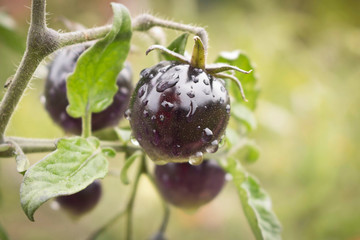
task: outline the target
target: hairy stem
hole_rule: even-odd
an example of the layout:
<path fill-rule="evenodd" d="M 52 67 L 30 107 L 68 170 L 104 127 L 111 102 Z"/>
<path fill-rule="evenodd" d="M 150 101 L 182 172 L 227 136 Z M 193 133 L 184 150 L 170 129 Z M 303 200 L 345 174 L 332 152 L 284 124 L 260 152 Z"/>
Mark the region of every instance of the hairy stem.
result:
<path fill-rule="evenodd" d="M 34 139 L 28 138 L 10 137 L 6 137 L 4 142 L 14 141 L 22 149 L 24 153 L 37 153 L 50 152 L 56 150 L 56 144 L 59 139 Z M 140 149 L 137 147 L 122 145 L 118 142 L 106 141 L 101 141 L 101 147 L 109 147 L 113 148 L 116 152 L 126 152 L 133 153 Z M 14 148 L 10 143 L 6 151 L 0 151 L 0 158 L 10 157 L 14 156 Z"/>
<path fill-rule="evenodd" d="M 79 31 L 64 33 L 60 34 L 60 39 L 59 41 L 60 47 L 71 45 L 84 42 L 86 41 L 90 41 L 98 39 L 105 37 L 108 32 L 110 31 L 111 27 L 111 25 L 107 25 L 103 26 L 90 29 L 87 29 Z"/>
<path fill-rule="evenodd" d="M 9 88 L 5 94 L 0 106 L 0 142 L 3 142 L 3 135 L 7 126 L 11 116 L 15 109 L 17 104 L 19 101 L 23 93 L 26 88 L 29 81 L 36 69 L 40 61 L 37 57 L 33 57 L 34 55 L 28 51 L 26 51 L 18 69 Z"/>
<path fill-rule="evenodd" d="M 133 20 L 133 24 L 132 26 L 134 31 L 147 31 L 153 27 L 157 26 L 170 29 L 191 33 L 200 37 L 204 45 L 205 51 L 207 50 L 208 42 L 208 37 L 207 33 L 205 29 L 201 27 L 197 27 L 166 20 L 158 18 L 148 14 L 142 14 L 137 17 Z"/>

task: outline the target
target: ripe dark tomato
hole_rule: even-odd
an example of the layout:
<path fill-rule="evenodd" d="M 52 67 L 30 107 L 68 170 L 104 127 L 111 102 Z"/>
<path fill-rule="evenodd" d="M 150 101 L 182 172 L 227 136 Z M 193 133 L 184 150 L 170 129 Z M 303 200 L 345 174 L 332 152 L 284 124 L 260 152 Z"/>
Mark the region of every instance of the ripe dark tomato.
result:
<path fill-rule="evenodd" d="M 79 45 L 81 46 L 70 47 L 63 50 L 55 57 L 50 66 L 48 75 L 46 81 L 44 95 L 45 103 L 45 107 L 53 120 L 67 132 L 70 132 L 76 134 L 80 134 L 82 129 L 81 118 L 74 119 L 66 113 L 66 108 L 69 103 L 66 96 L 66 77 L 74 71 L 78 57 L 88 48 L 84 45 Z M 126 63 L 124 68 L 119 74 L 117 78 L 118 91 L 114 97 L 113 102 L 108 108 L 101 112 L 92 114 L 92 130 L 94 131 L 117 125 L 127 108 L 132 89 L 132 72 L 129 65 Z"/>
<path fill-rule="evenodd" d="M 130 101 L 130 108 L 126 113 L 131 125 L 134 136 L 141 146 L 153 161 L 158 163 L 175 162 L 182 162 L 189 161 L 194 164 L 200 164 L 204 152 L 212 153 L 216 151 L 220 140 L 223 135 L 229 119 L 230 112 L 229 97 L 224 81 L 205 73 L 202 69 L 194 68 L 188 64 L 182 64 L 168 61 L 164 61 L 150 68 L 146 69 L 141 72 L 141 78 L 137 85 Z"/>
<path fill-rule="evenodd" d="M 191 165 L 188 163 L 169 163 L 165 165 L 157 165 L 155 168 L 155 177 L 158 188 L 165 199 L 170 203 L 176 206 L 187 209 L 195 209 L 209 202 L 216 197 L 221 190 L 225 182 L 225 173 L 223 169 L 217 165 L 215 161 L 209 160 L 205 160 L 201 165 L 195 166 Z"/>
<path fill-rule="evenodd" d="M 56 200 L 60 205 L 63 208 L 71 212 L 72 214 L 77 215 L 81 215 L 89 211 L 95 207 L 99 201 L 102 193 L 102 190 L 100 181 L 96 180 L 94 182 L 80 192 L 70 195 L 57 197 Z"/>

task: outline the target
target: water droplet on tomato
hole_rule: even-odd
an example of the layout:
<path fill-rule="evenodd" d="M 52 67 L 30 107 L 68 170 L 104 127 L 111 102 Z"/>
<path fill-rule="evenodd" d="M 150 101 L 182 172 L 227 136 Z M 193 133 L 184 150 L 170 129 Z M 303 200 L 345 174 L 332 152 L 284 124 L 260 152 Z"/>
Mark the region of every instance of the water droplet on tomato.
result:
<path fill-rule="evenodd" d="M 127 109 L 124 114 L 124 117 L 128 120 L 130 121 L 131 119 L 131 110 L 129 109 Z"/>
<path fill-rule="evenodd" d="M 202 140 L 205 142 L 210 142 L 213 136 L 213 132 L 208 128 L 205 128 L 202 133 Z"/>
<path fill-rule="evenodd" d="M 214 153 L 218 150 L 219 146 L 219 144 L 217 140 L 213 140 L 215 141 L 212 141 L 210 145 L 206 147 L 206 151 L 209 153 Z"/>
<path fill-rule="evenodd" d="M 189 158 L 189 164 L 194 165 L 200 165 L 203 161 L 203 153 L 201 152 L 197 152 L 197 153 Z"/>

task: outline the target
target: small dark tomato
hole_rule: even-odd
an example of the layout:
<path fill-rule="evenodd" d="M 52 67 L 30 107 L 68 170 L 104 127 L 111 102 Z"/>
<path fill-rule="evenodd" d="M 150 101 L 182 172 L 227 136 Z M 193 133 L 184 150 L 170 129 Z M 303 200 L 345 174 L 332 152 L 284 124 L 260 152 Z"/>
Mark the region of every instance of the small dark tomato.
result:
<path fill-rule="evenodd" d="M 80 134 L 82 129 L 81 118 L 73 118 L 65 111 L 69 103 L 67 99 L 66 79 L 74 70 L 79 56 L 86 50 L 88 46 L 82 45 L 78 45 L 63 49 L 56 55 L 49 68 L 49 72 L 46 80 L 44 93 L 45 107 L 53 121 L 61 127 L 67 132 L 76 134 Z M 125 66 L 117 77 L 117 82 L 118 90 L 113 99 L 113 103 L 108 108 L 101 112 L 92 114 L 92 130 L 94 131 L 117 125 L 127 108 L 133 87 L 132 86 L 132 72 L 129 64 L 125 64 Z"/>
<path fill-rule="evenodd" d="M 155 177 L 158 188 L 165 199 L 170 203 L 181 208 L 188 209 L 195 209 L 213 200 L 219 193 L 223 187 L 225 182 L 225 172 L 214 160 L 205 160 L 201 165 L 195 166 L 191 165 L 188 163 L 169 163 L 165 165 L 157 165 L 155 168 Z"/>
<path fill-rule="evenodd" d="M 62 208 L 63 208 L 75 215 L 81 215 L 91 210 L 96 206 L 100 199 L 102 194 L 102 189 L 100 181 L 96 180 L 94 182 L 84 189 L 75 194 L 64 196 L 57 197 L 56 200 Z"/>

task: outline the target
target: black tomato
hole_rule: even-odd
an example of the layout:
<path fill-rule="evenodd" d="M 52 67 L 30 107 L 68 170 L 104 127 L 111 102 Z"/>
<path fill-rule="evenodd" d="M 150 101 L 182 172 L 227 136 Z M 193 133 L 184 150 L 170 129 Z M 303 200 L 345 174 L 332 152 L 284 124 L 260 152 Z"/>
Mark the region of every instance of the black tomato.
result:
<path fill-rule="evenodd" d="M 177 162 L 183 162 L 188 161 L 194 164 L 201 164 L 203 153 L 207 152 L 211 153 L 216 152 L 229 120 L 230 112 L 229 96 L 223 80 L 212 76 L 203 71 L 202 69 L 194 68 L 188 64 L 182 64 L 168 61 L 164 61 L 150 68 L 146 69 L 141 72 L 141 78 L 137 85 L 130 101 L 130 109 L 125 113 L 129 120 L 133 131 L 133 135 L 138 142 L 152 160 L 158 163 Z"/>
<path fill-rule="evenodd" d="M 195 166 L 191 165 L 188 163 L 169 163 L 165 165 L 157 165 L 155 168 L 155 177 L 157 185 L 164 198 L 170 203 L 181 208 L 188 209 L 195 209 L 209 202 L 216 197 L 223 187 L 225 182 L 225 172 L 221 167 L 217 165 L 215 161 L 209 160 L 205 160 L 201 165 Z"/>

